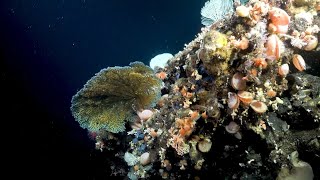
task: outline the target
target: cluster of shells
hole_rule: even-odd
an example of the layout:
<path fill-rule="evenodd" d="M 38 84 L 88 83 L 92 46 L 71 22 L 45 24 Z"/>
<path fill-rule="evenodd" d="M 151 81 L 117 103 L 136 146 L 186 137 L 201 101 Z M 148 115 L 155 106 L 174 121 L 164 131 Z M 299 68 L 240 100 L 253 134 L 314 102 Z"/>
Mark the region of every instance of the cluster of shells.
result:
<path fill-rule="evenodd" d="M 143 125 L 138 127 L 144 129 L 145 136 L 144 140 L 148 145 L 145 151 L 153 149 L 159 154 L 163 169 L 171 169 L 172 165 L 166 157 L 166 148 L 173 148 L 178 156 L 182 157 L 188 154 L 195 165 L 195 169 L 201 169 L 201 165 L 204 161 L 200 153 L 209 153 L 214 141 L 211 139 L 214 129 L 205 132 L 206 127 L 199 127 L 199 121 L 213 122 L 215 128 L 227 121 L 226 131 L 240 139 L 241 137 L 239 124 L 246 123 L 242 120 L 248 120 L 263 131 L 267 129 L 268 116 L 264 114 L 268 111 L 277 111 L 277 105 L 285 103 L 281 100 L 282 93 L 288 88 L 286 77 L 290 72 L 305 71 L 307 66 L 301 52 L 317 51 L 319 31 L 319 27 L 313 24 L 312 20 L 306 19 L 305 26 L 294 27 L 297 20 L 302 21 L 300 13 L 310 13 L 311 17 L 320 10 L 319 6 L 320 2 L 316 1 L 304 11 L 298 11 L 300 5 L 292 1 L 273 1 L 273 4 L 265 0 L 253 0 L 245 5 L 237 6 L 234 15 L 220 26 L 218 21 L 209 28 L 204 28 L 201 33 L 180 52 L 173 57 L 165 68 L 158 68 L 156 74 L 163 82 L 162 97 L 153 111 L 155 112 Z M 186 167 L 187 163 L 180 163 L 182 171 Z M 287 8 L 282 10 L 279 6 Z"/>
<path fill-rule="evenodd" d="M 272 98 L 274 98 L 285 90 L 286 82 L 285 78 L 290 71 L 291 63 L 299 71 L 304 71 L 306 68 L 306 63 L 304 59 L 301 55 L 295 53 L 295 48 L 300 50 L 309 51 L 315 50 L 318 44 L 318 40 L 315 34 L 319 32 L 319 27 L 315 25 L 306 26 L 304 32 L 299 32 L 295 29 L 289 29 L 289 26 L 295 14 L 288 15 L 286 11 L 277 7 L 272 7 L 272 5 L 264 1 L 257 1 L 246 6 L 238 6 L 235 13 L 246 23 L 250 26 L 250 30 L 241 36 L 241 40 L 232 43 L 237 45 L 243 43 L 243 39 L 249 38 L 249 42 L 245 41 L 245 43 L 255 42 L 257 35 L 256 29 L 260 29 L 262 26 L 267 28 L 266 31 L 260 31 L 260 36 L 267 36 L 263 42 L 264 46 L 258 44 L 247 54 L 240 58 L 246 59 L 243 66 L 239 68 L 240 70 L 233 74 L 231 81 L 231 85 L 236 92 L 228 92 L 228 107 L 231 109 L 238 109 L 240 102 L 245 106 L 250 106 L 255 112 L 260 114 L 265 113 L 268 109 L 268 105 L 272 103 Z M 289 44 L 283 42 L 289 39 L 291 41 L 300 41 L 300 47 L 293 43 Z M 249 88 L 247 84 L 253 82 Z M 289 31 L 293 35 L 287 35 Z"/>

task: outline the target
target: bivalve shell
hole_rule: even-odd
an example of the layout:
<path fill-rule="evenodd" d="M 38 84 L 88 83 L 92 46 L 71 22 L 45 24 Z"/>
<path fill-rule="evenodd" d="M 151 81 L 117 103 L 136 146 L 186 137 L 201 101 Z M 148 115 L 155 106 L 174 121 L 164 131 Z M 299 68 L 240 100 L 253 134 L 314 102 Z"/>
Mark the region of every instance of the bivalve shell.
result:
<path fill-rule="evenodd" d="M 272 23 L 272 24 L 275 28 L 275 32 L 278 33 L 287 33 L 288 29 L 288 26 L 290 22 L 290 17 L 287 13 L 287 12 L 282 9 L 275 7 L 273 7 L 269 12 L 269 17 Z"/>
<path fill-rule="evenodd" d="M 150 157 L 150 153 L 148 152 L 143 153 L 140 157 L 140 162 L 143 166 L 149 164 L 151 161 Z"/>
<path fill-rule="evenodd" d="M 306 64 L 302 56 L 298 54 L 294 54 L 293 57 L 293 63 L 297 70 L 298 69 L 300 71 L 306 70 Z"/>
<path fill-rule="evenodd" d="M 231 84 L 234 89 L 237 90 L 245 90 L 246 88 L 246 82 L 243 78 L 243 75 L 240 73 L 235 73 L 232 78 L 231 80 Z"/>
<path fill-rule="evenodd" d="M 272 60 L 277 59 L 279 59 L 281 54 L 283 51 L 284 47 L 283 43 L 279 38 L 277 35 L 273 34 L 268 37 L 266 45 L 266 54 L 268 58 L 268 59 Z"/>
<path fill-rule="evenodd" d="M 240 101 L 238 95 L 236 93 L 230 92 L 228 94 L 228 107 L 231 109 L 237 109 L 239 105 Z"/>
<path fill-rule="evenodd" d="M 278 73 L 283 77 L 285 77 L 289 72 L 289 65 L 287 64 L 282 64 L 279 68 Z"/>
<path fill-rule="evenodd" d="M 263 102 L 255 100 L 250 104 L 250 106 L 255 112 L 260 114 L 265 113 L 268 109 L 267 105 Z"/>
<path fill-rule="evenodd" d="M 310 51 L 316 48 L 318 44 L 318 40 L 317 37 L 316 37 L 312 35 L 306 35 L 303 39 L 303 41 L 307 43 L 308 44 L 304 46 L 304 50 L 309 51 Z"/>
<path fill-rule="evenodd" d="M 141 112 L 138 111 L 137 114 L 141 120 L 145 121 L 149 119 L 153 114 L 153 112 L 151 110 L 147 109 L 146 109 Z"/>
<path fill-rule="evenodd" d="M 239 91 L 238 94 L 237 94 L 241 102 L 242 102 L 246 105 L 249 105 L 252 101 L 254 97 L 254 94 L 251 93 L 247 91 Z"/>
<path fill-rule="evenodd" d="M 235 134 L 235 133 L 239 132 L 240 128 L 240 127 L 236 122 L 232 121 L 226 126 L 225 127 L 226 131 L 231 134 Z"/>

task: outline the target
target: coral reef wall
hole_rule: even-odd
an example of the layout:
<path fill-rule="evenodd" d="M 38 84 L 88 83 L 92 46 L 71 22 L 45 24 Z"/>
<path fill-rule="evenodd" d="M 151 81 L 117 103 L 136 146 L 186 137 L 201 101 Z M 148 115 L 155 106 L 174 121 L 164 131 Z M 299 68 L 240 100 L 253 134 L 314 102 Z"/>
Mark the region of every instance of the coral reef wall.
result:
<path fill-rule="evenodd" d="M 124 159 L 120 162 L 111 162 L 114 173 L 133 179 L 147 178 L 182 179 L 206 179 L 213 176 L 218 179 L 320 179 L 320 100 L 320 78 L 316 69 L 320 62 L 320 48 L 318 41 L 320 34 L 320 0 L 269 1 L 265 0 L 251 0 L 247 4 L 233 3 L 233 13 L 203 28 L 196 38 L 170 59 L 165 67 L 155 68 L 154 72 L 143 69 L 139 71 L 128 68 L 121 73 L 114 73 L 115 69 L 102 71 L 74 96 L 72 108 L 73 114 L 83 127 L 94 131 L 102 129 L 95 137 L 97 150 L 113 152 Z M 111 118 L 116 118 L 117 129 L 108 127 L 115 122 L 109 122 Z M 134 119 L 125 129 L 125 119 Z M 136 79 L 132 79 L 130 72 L 138 75 Z M 157 99 L 156 92 L 161 93 L 161 98 Z M 157 100 L 155 106 L 146 106 Z M 141 83 L 133 87 L 132 81 Z M 127 133 L 111 133 L 125 130 Z M 158 82 L 162 81 L 161 90 Z M 153 73 L 158 79 L 154 78 Z"/>

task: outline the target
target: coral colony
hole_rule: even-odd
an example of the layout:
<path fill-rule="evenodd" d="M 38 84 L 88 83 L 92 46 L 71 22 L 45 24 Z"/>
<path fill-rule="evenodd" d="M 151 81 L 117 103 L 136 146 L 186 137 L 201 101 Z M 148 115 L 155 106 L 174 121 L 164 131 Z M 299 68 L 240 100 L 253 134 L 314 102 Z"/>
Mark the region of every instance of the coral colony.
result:
<path fill-rule="evenodd" d="M 320 78 L 308 73 L 308 65 L 316 61 L 320 63 L 319 29 L 320 23 L 320 0 L 292 0 L 284 1 L 252 0 L 245 4 L 234 2 L 231 13 L 203 28 L 193 41 L 186 45 L 184 49 L 169 59 L 165 66 L 150 68 L 142 63 L 136 62 L 127 67 L 116 67 L 105 69 L 97 74 L 73 97 L 71 110 L 73 115 L 80 125 L 94 135 L 97 149 L 117 154 L 120 162 L 112 162 L 111 157 L 107 157 L 111 163 L 112 175 L 121 175 L 133 179 L 147 178 L 180 179 L 204 179 L 213 175 L 218 179 L 301 179 L 308 180 L 320 177 Z M 214 7 L 209 5 L 210 1 L 205 4 L 212 12 Z M 201 15 L 211 15 L 207 12 Z"/>
<path fill-rule="evenodd" d="M 134 120 L 133 113 L 141 109 L 150 107 L 154 105 L 156 100 L 160 98 L 160 80 L 154 76 L 153 70 L 149 67 L 139 62 L 134 62 L 128 67 L 116 67 L 103 69 L 87 82 L 84 88 L 79 91 L 72 99 L 72 104 L 71 108 L 73 115 L 80 124 L 80 126 L 94 132 L 101 130 L 105 130 L 113 133 L 117 133 L 125 130 L 125 122 Z"/>

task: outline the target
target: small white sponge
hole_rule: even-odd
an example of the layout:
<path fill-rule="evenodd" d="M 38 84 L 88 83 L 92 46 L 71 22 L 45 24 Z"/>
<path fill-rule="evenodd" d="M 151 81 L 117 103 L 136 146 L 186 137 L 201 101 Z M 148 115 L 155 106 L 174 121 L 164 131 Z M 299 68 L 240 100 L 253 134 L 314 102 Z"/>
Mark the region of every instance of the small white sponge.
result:
<path fill-rule="evenodd" d="M 155 69 L 156 65 L 157 66 L 161 68 L 165 68 L 164 67 L 169 59 L 173 57 L 173 55 L 169 53 L 165 53 L 157 55 L 150 60 L 150 67 L 153 69 Z"/>

